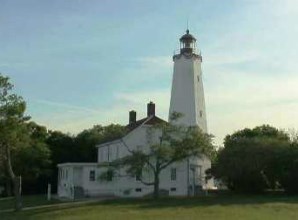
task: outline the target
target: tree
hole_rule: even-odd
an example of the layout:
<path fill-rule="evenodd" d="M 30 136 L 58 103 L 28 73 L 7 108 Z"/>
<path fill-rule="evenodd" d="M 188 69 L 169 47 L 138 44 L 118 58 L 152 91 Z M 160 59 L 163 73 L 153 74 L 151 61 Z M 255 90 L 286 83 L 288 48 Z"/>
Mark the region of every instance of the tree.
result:
<path fill-rule="evenodd" d="M 57 189 L 57 187 L 58 173 L 57 164 L 61 163 L 70 162 L 78 162 L 79 160 L 76 161 L 77 155 L 77 151 L 75 150 L 75 146 L 74 137 L 68 134 L 63 133 L 59 131 L 48 131 L 48 136 L 46 140 L 46 144 L 48 145 L 51 152 L 51 156 L 50 159 L 52 163 L 51 164 L 51 174 L 50 181 L 52 185 L 54 193 Z"/>
<path fill-rule="evenodd" d="M 30 138 L 28 146 L 19 148 L 11 152 L 14 159 L 13 166 L 16 172 L 22 174 L 22 179 L 23 185 L 22 189 L 23 193 L 36 193 L 45 192 L 46 186 L 51 173 L 51 161 L 50 159 L 51 153 L 46 141 L 48 134 L 46 127 L 39 125 L 34 122 L 30 121 L 29 123 L 26 123 L 27 131 Z"/>
<path fill-rule="evenodd" d="M 198 127 L 185 127 L 167 123 L 163 123 L 152 127 L 151 132 L 159 137 L 159 143 L 150 145 L 148 149 L 137 149 L 131 150 L 129 155 L 116 161 L 112 162 L 111 167 L 107 172 L 115 174 L 119 167 L 126 167 L 126 172 L 133 176 L 137 176 L 142 183 L 146 185 L 154 185 L 154 199 L 159 197 L 160 172 L 175 162 L 180 162 L 190 157 L 199 157 L 203 155 L 211 155 L 213 148 L 211 141 L 211 136 L 202 132 Z M 153 180 L 144 179 L 141 174 L 145 171 L 153 174 Z M 128 150 L 129 146 L 127 146 Z M 102 174 L 106 176 L 108 175 Z"/>
<path fill-rule="evenodd" d="M 279 168 L 276 164 L 276 158 L 281 150 L 289 146 L 289 138 L 286 133 L 268 125 L 264 125 L 251 129 L 245 129 L 238 131 L 233 134 L 226 137 L 224 143 L 224 148 L 219 150 L 218 154 L 211 171 L 215 178 L 220 179 L 232 190 L 248 192 L 261 192 L 269 188 L 273 189 L 279 186 L 278 172 L 280 172 Z"/>
<path fill-rule="evenodd" d="M 5 187 L 5 192 L 3 192 L 1 196 L 11 196 L 11 181 L 7 174 L 7 170 L 5 168 L 4 155 L 5 154 L 0 151 L 0 185 Z"/>
<path fill-rule="evenodd" d="M 298 167 L 298 150 L 297 135 L 292 141 L 290 145 L 279 150 L 276 155 L 275 160 L 276 174 L 278 177 L 279 182 L 282 188 L 287 192 L 293 194 L 298 194 L 298 171 L 297 173 Z"/>
<path fill-rule="evenodd" d="M 48 136 L 46 140 L 46 144 L 49 146 L 51 153 L 51 159 L 53 163 L 54 167 L 55 166 L 59 163 L 68 162 L 77 162 L 75 156 L 75 146 L 74 137 L 68 134 L 58 131 L 49 131 L 49 132 Z"/>
<path fill-rule="evenodd" d="M 49 131 L 48 133 L 46 142 L 51 152 L 52 169 L 51 178 L 51 182 L 53 187 L 53 191 L 56 191 L 57 187 L 57 179 L 58 173 L 57 164 L 61 163 L 72 162 L 95 162 L 97 159 L 97 150 L 95 145 L 109 141 L 123 136 L 126 132 L 125 127 L 120 125 L 111 124 L 106 126 L 96 125 L 89 129 L 84 130 L 75 136 L 70 135 L 59 131 Z"/>
<path fill-rule="evenodd" d="M 267 125 L 261 125 L 263 126 L 258 126 L 252 129 L 247 128 L 240 130 L 236 132 L 231 135 L 228 135 L 225 137 L 224 144 L 225 147 L 234 146 L 237 141 L 241 140 L 244 138 L 252 139 L 257 138 L 266 138 L 270 139 L 270 138 L 278 140 L 289 141 L 289 136 L 286 132 L 282 131 L 279 130 L 271 126 Z"/>
<path fill-rule="evenodd" d="M 86 129 L 81 132 L 76 136 L 74 140 L 76 147 L 77 156 L 79 157 L 79 161 L 86 162 L 93 162 L 97 161 L 97 150 L 95 146 L 102 143 L 117 139 L 125 135 L 127 131 L 125 127 L 117 124 L 112 124 L 105 126 L 97 125 L 93 126 L 91 129 Z"/>
<path fill-rule="evenodd" d="M 20 188 L 21 178 L 15 174 L 12 164 L 12 159 L 11 152 L 16 149 L 27 144 L 28 142 L 28 136 L 26 131 L 26 127 L 25 122 L 30 119 L 24 115 L 26 107 L 26 104 L 22 97 L 12 93 L 13 85 L 9 82 L 9 78 L 4 76 L 0 75 L 0 149 L 4 159 L 4 165 L 6 168 L 8 174 L 13 183 L 14 193 L 16 199 L 15 208 L 16 210 L 20 210 L 22 206 L 21 203 L 21 192 Z"/>

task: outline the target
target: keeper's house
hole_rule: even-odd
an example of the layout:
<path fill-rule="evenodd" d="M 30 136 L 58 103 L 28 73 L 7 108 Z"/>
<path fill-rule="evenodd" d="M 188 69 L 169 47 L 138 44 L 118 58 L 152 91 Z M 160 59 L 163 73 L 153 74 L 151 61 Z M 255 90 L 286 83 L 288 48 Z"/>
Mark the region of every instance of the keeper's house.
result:
<path fill-rule="evenodd" d="M 96 146 L 98 149 L 98 163 L 64 163 L 58 165 L 59 172 L 58 181 L 58 197 L 77 198 L 99 196 L 139 197 L 149 194 L 153 192 L 153 186 L 147 186 L 140 182 L 136 176 L 130 176 L 125 174 L 125 170 L 120 170 L 120 175 L 113 176 L 109 179 L 100 178 L 102 173 L 106 172 L 108 163 L 114 160 L 128 155 L 130 150 L 137 149 L 145 149 L 155 143 L 159 143 L 159 138 L 158 134 L 152 132 L 151 126 L 164 121 L 155 115 L 155 106 L 152 102 L 147 105 L 147 117 L 140 120 L 136 120 L 136 112 L 132 110 L 129 114 L 129 123 L 126 127 L 130 130 L 125 136 L 119 139 Z M 160 189 L 166 194 L 178 196 L 189 195 L 193 195 L 199 192 L 203 188 L 208 187 L 205 183 L 204 171 L 211 166 L 210 159 L 204 159 L 188 160 L 174 164 L 161 172 L 160 181 Z M 143 172 L 143 179 L 148 180 L 152 180 L 152 174 Z"/>

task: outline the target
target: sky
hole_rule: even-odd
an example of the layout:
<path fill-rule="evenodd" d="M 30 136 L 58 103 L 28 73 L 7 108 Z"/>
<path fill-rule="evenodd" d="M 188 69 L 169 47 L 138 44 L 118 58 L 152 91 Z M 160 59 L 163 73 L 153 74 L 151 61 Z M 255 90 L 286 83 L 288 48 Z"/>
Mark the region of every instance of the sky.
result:
<path fill-rule="evenodd" d="M 179 38 L 184 34 L 188 24 L 190 31 L 197 39 L 197 44 L 203 56 L 202 64 L 208 127 L 208 131 L 215 136 L 215 142 L 220 146 L 226 135 L 243 128 L 267 124 L 283 129 L 298 129 L 298 24 L 298 1 L 293 0 L 149 0 L 5 0 L 0 0 L 0 72 L 10 77 L 15 86 L 15 92 L 23 96 L 27 103 L 27 113 L 35 121 L 50 128 L 75 134 L 96 124 L 106 125 L 111 123 L 128 124 L 128 110 L 136 110 L 139 119 L 146 115 L 146 104 L 150 101 L 156 102 L 156 114 L 167 120 L 168 114 L 173 66 L 172 55 L 179 47 Z"/>

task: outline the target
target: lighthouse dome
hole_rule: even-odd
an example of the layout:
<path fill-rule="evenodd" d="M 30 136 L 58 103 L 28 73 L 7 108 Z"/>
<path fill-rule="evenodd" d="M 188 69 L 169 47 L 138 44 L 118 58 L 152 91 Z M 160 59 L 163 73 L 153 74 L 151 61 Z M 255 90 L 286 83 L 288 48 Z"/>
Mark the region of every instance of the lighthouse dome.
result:
<path fill-rule="evenodd" d="M 188 29 L 187 28 L 186 34 L 183 35 L 180 39 L 181 42 L 189 42 L 196 41 L 196 38 L 192 35 L 190 34 Z"/>

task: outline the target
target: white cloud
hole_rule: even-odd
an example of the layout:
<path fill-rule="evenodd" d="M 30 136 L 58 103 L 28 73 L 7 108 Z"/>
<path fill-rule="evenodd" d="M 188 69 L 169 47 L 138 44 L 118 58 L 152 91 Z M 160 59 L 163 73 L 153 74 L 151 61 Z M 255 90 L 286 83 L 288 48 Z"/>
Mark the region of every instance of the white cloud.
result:
<path fill-rule="evenodd" d="M 118 102 L 123 102 L 132 109 L 133 109 L 140 113 L 140 116 L 143 117 L 146 115 L 146 104 L 151 101 L 155 103 L 156 105 L 156 114 L 166 120 L 167 120 L 169 108 L 170 96 L 170 91 L 168 90 L 155 90 L 151 91 L 144 91 L 125 93 L 120 93 L 116 94 L 116 100 L 118 100 Z"/>
<path fill-rule="evenodd" d="M 82 111 L 92 113 L 98 113 L 98 111 L 96 109 L 88 108 L 81 106 L 72 105 L 64 103 L 59 102 L 55 102 L 47 100 L 34 100 L 34 102 L 46 105 L 53 106 L 64 109 L 66 109 L 74 111 Z"/>
<path fill-rule="evenodd" d="M 263 9 L 264 11 L 270 9 L 274 14 L 286 16 L 293 15 L 298 15 L 296 14 L 298 11 L 298 4 L 297 0 L 263 0 L 262 3 Z"/>
<path fill-rule="evenodd" d="M 225 135 L 246 127 L 252 127 L 263 124 L 270 124 L 278 128 L 289 128 L 298 127 L 298 76 L 293 74 L 283 75 L 265 75 L 248 73 L 238 72 L 222 73 L 218 80 L 213 81 L 214 85 L 210 88 L 206 87 L 206 98 L 209 128 L 210 132 L 216 136 L 216 142 L 221 143 L 222 139 Z"/>
<path fill-rule="evenodd" d="M 207 66 L 210 67 L 219 66 L 229 64 L 235 64 L 252 61 L 257 60 L 260 56 L 260 54 L 256 51 L 252 50 L 248 50 L 243 53 L 239 54 L 239 51 L 231 51 L 227 52 L 218 50 L 211 50 L 207 56 L 203 61 L 203 68 Z"/>
<path fill-rule="evenodd" d="M 173 63 L 172 58 L 171 60 L 170 56 L 154 56 L 150 57 L 142 57 L 134 59 L 136 61 L 141 63 L 142 65 L 147 66 L 154 66 L 170 68 L 172 67 Z"/>

